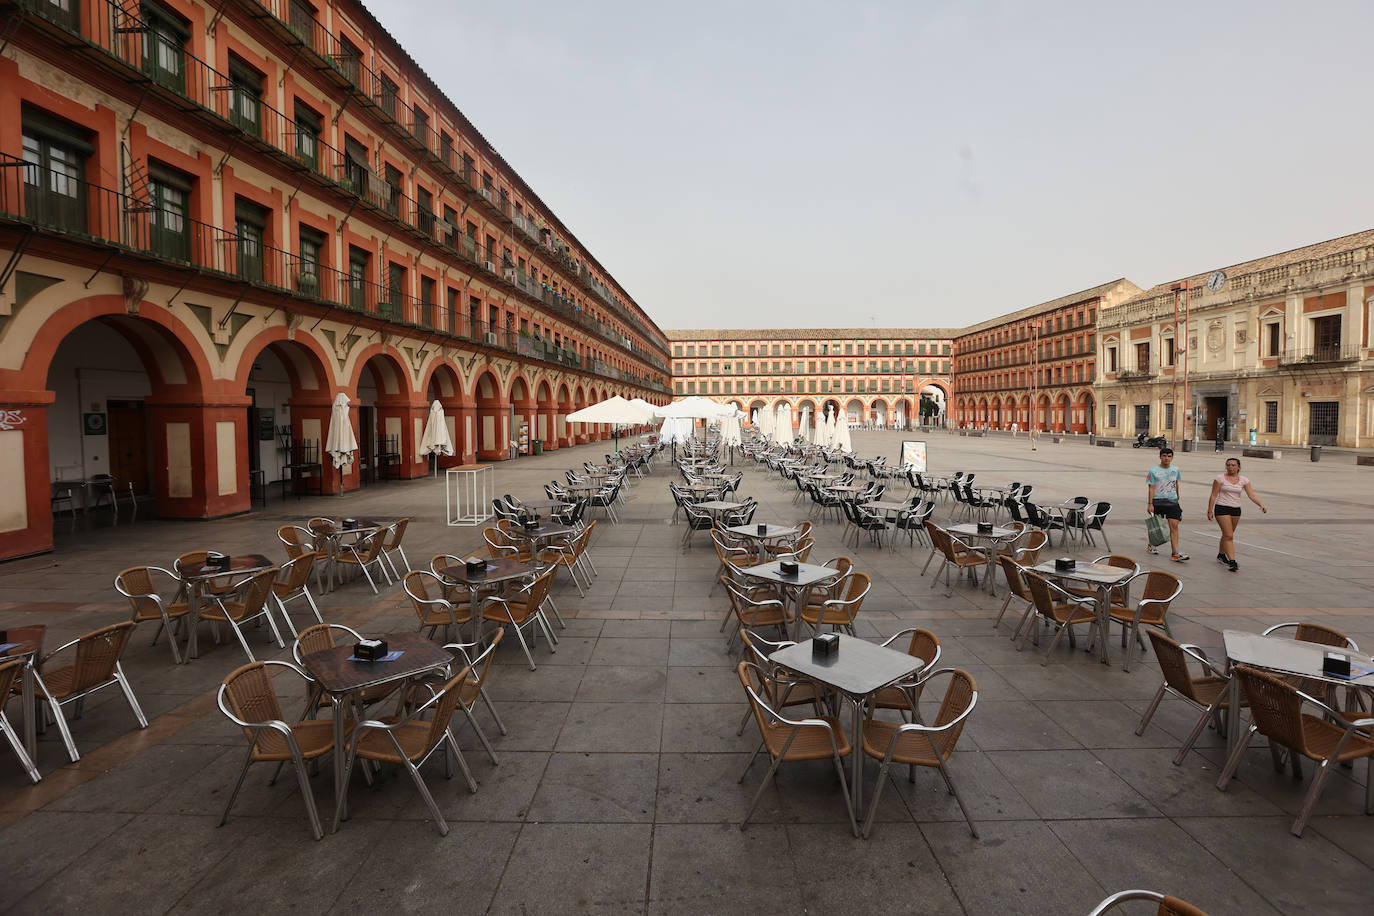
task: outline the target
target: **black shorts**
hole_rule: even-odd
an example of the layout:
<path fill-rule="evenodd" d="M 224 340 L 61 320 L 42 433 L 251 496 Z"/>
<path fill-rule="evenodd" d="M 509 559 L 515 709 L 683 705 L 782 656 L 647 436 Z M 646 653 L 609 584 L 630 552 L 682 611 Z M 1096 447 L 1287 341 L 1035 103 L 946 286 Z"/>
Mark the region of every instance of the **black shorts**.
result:
<path fill-rule="evenodd" d="M 1241 507 L 1237 506 L 1230 506 L 1214 505 L 1214 516 L 1232 516 L 1237 518 L 1241 516 Z"/>
<path fill-rule="evenodd" d="M 1182 520 L 1182 512 L 1179 503 L 1171 501 L 1164 501 L 1156 500 L 1153 504 L 1155 514 L 1171 520 Z"/>

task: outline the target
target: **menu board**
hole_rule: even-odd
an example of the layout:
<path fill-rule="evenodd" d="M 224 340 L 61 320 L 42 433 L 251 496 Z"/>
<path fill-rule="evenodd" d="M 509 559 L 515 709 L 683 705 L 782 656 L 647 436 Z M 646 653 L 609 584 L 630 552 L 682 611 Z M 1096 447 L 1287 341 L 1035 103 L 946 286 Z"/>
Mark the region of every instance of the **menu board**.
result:
<path fill-rule="evenodd" d="M 903 440 L 901 444 L 900 465 L 909 468 L 918 473 L 925 473 L 927 469 L 927 441 L 909 440 Z"/>

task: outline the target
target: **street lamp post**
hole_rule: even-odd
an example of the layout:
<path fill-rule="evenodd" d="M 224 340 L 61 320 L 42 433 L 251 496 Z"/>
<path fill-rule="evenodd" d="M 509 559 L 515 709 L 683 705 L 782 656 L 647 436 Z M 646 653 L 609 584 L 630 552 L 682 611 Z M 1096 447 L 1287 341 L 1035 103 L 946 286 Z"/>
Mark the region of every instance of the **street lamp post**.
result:
<path fill-rule="evenodd" d="M 1031 369 L 1031 400 L 1028 423 L 1028 436 L 1033 451 L 1037 450 L 1036 440 L 1039 432 L 1036 417 L 1038 409 L 1038 344 L 1039 328 L 1038 324 L 1031 324 L 1031 333 L 1030 363 Z"/>

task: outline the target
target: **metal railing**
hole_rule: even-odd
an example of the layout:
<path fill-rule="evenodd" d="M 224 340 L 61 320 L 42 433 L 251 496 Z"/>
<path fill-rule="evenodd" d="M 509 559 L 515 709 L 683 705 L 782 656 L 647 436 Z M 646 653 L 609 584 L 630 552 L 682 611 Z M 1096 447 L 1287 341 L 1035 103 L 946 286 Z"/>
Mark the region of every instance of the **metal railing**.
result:
<path fill-rule="evenodd" d="M 1325 364 L 1329 363 L 1355 361 L 1361 359 L 1361 346 L 1353 343 L 1337 343 L 1333 344 L 1319 344 L 1307 347 L 1285 349 L 1278 359 L 1281 365 Z"/>

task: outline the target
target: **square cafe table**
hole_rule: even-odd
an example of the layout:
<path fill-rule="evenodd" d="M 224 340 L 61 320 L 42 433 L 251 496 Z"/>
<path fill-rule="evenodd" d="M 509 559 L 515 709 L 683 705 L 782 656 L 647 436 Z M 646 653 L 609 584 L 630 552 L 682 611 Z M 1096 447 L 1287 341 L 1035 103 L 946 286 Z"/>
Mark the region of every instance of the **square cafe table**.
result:
<path fill-rule="evenodd" d="M 809 639 L 773 653 L 769 660 L 780 666 L 835 689 L 850 698 L 853 704 L 853 716 L 851 726 L 851 771 L 850 790 L 857 819 L 862 803 L 862 714 L 863 700 L 873 693 L 922 669 L 926 663 L 917 657 L 843 634 L 838 634 L 839 650 L 828 656 L 814 656 Z"/>
<path fill-rule="evenodd" d="M 1102 664 L 1109 664 L 1109 641 L 1107 637 L 1109 618 L 1111 589 L 1135 575 L 1137 571 L 1102 563 L 1077 563 L 1072 570 L 1056 570 L 1055 560 L 1051 559 L 1033 566 L 1032 570 L 1049 578 L 1056 578 L 1083 583 L 1095 588 L 1098 623 L 1098 638 L 1102 647 Z M 1128 647 L 1127 652 L 1132 651 L 1134 647 Z"/>
<path fill-rule="evenodd" d="M 530 577 L 538 572 L 533 565 L 508 557 L 486 559 L 486 569 L 470 576 L 464 564 L 433 569 L 446 586 L 466 588 L 469 592 L 475 641 L 480 641 L 482 618 L 477 605 L 477 592 L 483 588 Z"/>
<path fill-rule="evenodd" d="M 1339 653 L 1350 658 L 1352 665 L 1374 667 L 1374 659 L 1352 650 L 1286 638 L 1267 636 L 1246 631 L 1227 629 L 1222 633 L 1227 660 L 1234 664 L 1242 664 L 1275 672 L 1297 675 L 1337 686 L 1352 687 L 1374 692 L 1374 674 L 1348 679 L 1324 674 L 1322 668 L 1325 652 Z M 1239 679 L 1231 675 L 1228 688 L 1232 724 L 1227 727 L 1227 759 L 1233 751 L 1240 734 L 1239 709 Z"/>
<path fill-rule="evenodd" d="M 406 679 L 447 665 L 454 660 L 452 655 L 419 633 L 402 632 L 383 635 L 390 651 L 403 650 L 403 655 L 393 661 L 360 661 L 352 658 L 354 646 L 342 645 L 305 655 L 302 659 L 302 667 L 332 699 L 335 748 L 333 752 L 336 799 L 336 806 L 342 801 L 346 806 L 346 789 L 343 780 L 346 751 L 344 737 L 344 726 L 351 703 L 346 699 L 368 688 Z"/>
<path fill-rule="evenodd" d="M 799 526 L 765 524 L 761 535 L 759 525 L 751 523 L 727 528 L 727 532 L 754 542 L 760 555 L 775 546 L 777 541 L 781 539 L 795 536 L 800 530 Z"/>
<path fill-rule="evenodd" d="M 827 566 L 805 563 L 798 563 L 798 572 L 794 575 L 783 574 L 780 570 L 780 561 L 770 561 L 740 570 L 741 574 L 785 586 L 785 594 L 793 595 L 794 625 L 793 637 L 797 638 L 800 631 L 801 622 L 800 613 L 805 604 L 812 586 L 820 582 L 840 575 L 841 571 Z"/>
<path fill-rule="evenodd" d="M 192 658 L 198 658 L 198 623 L 205 585 L 215 579 L 230 577 L 247 577 L 272 568 L 276 565 L 266 555 L 255 554 L 230 557 L 229 569 L 206 565 L 190 567 L 177 571 L 188 591 L 189 633 L 187 640 L 187 652 L 182 663 Z M 174 634 L 168 631 L 168 639 L 175 639 Z"/>
<path fill-rule="evenodd" d="M 990 552 L 989 556 L 987 580 L 989 592 L 995 596 L 995 577 L 996 569 L 994 562 L 997 548 L 1003 540 L 1014 537 L 1019 533 L 1014 529 L 994 525 L 990 532 L 979 532 L 977 524 L 969 523 L 962 523 L 948 527 L 947 531 L 965 540 L 971 539 L 986 540 L 991 542 Z"/>
<path fill-rule="evenodd" d="M 709 501 L 699 502 L 694 504 L 694 508 L 707 510 L 714 518 L 718 517 L 720 513 L 737 509 L 742 508 L 744 503 L 720 500 L 711 500 Z"/>
<path fill-rule="evenodd" d="M 337 585 L 337 555 L 343 536 L 350 534 L 359 537 L 372 534 L 385 527 L 389 522 L 368 518 L 346 519 L 342 517 L 323 519 L 322 523 L 309 526 L 309 530 L 316 536 L 317 544 L 322 538 L 325 548 L 324 552 L 330 564 L 329 582 L 331 590 Z"/>
<path fill-rule="evenodd" d="M 27 659 L 20 673 L 23 718 L 23 742 L 30 761 L 37 767 L 36 742 L 36 718 L 38 713 L 35 701 L 35 685 L 38 678 L 37 663 L 41 656 L 46 627 L 45 623 L 21 627 L 9 628 L 0 643 L 13 644 L 0 658 L 0 662 L 7 662 L 16 658 Z M 59 715 L 56 719 L 66 732 L 64 719 Z M 8 698 L 0 696 L 0 710 Z"/>

